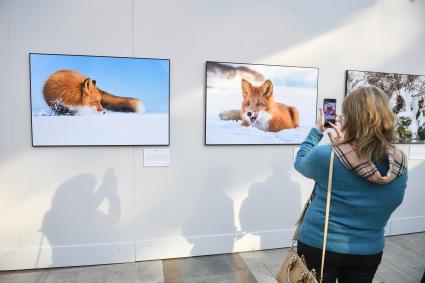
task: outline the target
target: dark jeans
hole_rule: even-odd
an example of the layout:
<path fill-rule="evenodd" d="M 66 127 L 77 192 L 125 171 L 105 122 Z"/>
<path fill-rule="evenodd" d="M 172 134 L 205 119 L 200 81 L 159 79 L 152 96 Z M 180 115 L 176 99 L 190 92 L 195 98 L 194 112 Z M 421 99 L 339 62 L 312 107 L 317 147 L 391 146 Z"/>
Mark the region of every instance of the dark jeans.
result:
<path fill-rule="evenodd" d="M 330 282 L 335 283 L 337 278 L 339 283 L 367 283 L 372 282 L 375 273 L 382 258 L 382 252 L 372 255 L 355 255 L 338 253 L 327 251 L 325 255 L 325 265 L 324 269 L 323 282 L 330 283 Z M 321 264 L 322 250 L 305 244 L 299 241 L 298 242 L 297 253 L 300 255 L 304 255 L 309 269 L 315 268 L 318 278 L 320 276 Z"/>

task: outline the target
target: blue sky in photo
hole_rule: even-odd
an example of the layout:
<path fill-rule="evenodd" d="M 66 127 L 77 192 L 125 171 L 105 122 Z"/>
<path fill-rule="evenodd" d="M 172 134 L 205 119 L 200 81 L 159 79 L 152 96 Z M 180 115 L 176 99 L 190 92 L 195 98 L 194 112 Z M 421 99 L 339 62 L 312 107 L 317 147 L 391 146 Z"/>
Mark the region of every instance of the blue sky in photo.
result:
<path fill-rule="evenodd" d="M 138 98 L 142 101 L 148 113 L 168 113 L 169 109 L 169 60 L 133 58 L 101 57 L 88 56 L 30 54 L 31 72 L 31 87 L 32 107 L 33 113 L 42 109 L 49 109 L 44 100 L 42 91 L 45 83 L 50 75 L 57 71 L 65 69 L 71 69 L 77 71 L 90 78 L 96 80 L 97 87 L 111 94 L 118 96 Z"/>
<path fill-rule="evenodd" d="M 286 75 L 275 79 L 275 81 L 289 87 L 310 88 L 317 88 L 317 69 L 310 68 L 306 68 L 297 73 L 289 74 Z"/>

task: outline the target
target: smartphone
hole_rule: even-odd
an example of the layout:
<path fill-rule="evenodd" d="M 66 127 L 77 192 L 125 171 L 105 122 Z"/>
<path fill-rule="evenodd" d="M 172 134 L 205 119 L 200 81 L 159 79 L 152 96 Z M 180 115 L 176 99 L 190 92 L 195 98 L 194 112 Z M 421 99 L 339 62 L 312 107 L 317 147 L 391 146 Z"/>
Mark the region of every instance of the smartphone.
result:
<path fill-rule="evenodd" d="M 325 125 L 324 123 L 325 128 L 329 128 L 330 126 L 329 122 L 330 123 L 335 124 L 336 122 L 336 99 L 325 98 L 323 104 L 323 109 L 324 113 Z"/>

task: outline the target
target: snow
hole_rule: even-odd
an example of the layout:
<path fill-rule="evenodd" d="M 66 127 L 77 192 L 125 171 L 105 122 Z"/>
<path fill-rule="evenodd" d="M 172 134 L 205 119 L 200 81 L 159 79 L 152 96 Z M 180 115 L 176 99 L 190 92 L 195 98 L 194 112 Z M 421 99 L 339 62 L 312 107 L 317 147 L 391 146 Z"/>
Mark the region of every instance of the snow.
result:
<path fill-rule="evenodd" d="M 169 123 L 168 113 L 118 113 L 108 112 L 105 114 L 66 116 L 49 115 L 45 116 L 39 114 L 32 116 L 33 138 L 33 146 L 72 145 L 167 145 L 169 142 Z"/>
<path fill-rule="evenodd" d="M 240 109 L 242 101 L 241 88 L 225 88 L 211 87 L 207 88 L 206 144 L 299 144 L 303 142 L 309 131 L 314 126 L 316 119 L 316 95 L 317 93 L 315 88 L 303 88 L 274 86 L 274 93 L 275 101 L 281 103 L 294 106 L 297 108 L 300 114 L 300 126 L 295 129 L 285 129 L 278 132 L 266 132 L 252 126 L 246 127 L 242 126 L 240 121 L 221 121 L 218 115 L 223 111 L 236 109 Z"/>
<path fill-rule="evenodd" d="M 258 129 L 252 126 L 246 127 L 241 126 L 241 122 L 231 121 L 224 121 L 217 119 L 207 119 L 207 130 L 206 143 L 209 144 L 299 144 L 305 139 L 311 127 L 299 127 L 295 129 L 287 129 L 277 132 L 266 132 Z"/>

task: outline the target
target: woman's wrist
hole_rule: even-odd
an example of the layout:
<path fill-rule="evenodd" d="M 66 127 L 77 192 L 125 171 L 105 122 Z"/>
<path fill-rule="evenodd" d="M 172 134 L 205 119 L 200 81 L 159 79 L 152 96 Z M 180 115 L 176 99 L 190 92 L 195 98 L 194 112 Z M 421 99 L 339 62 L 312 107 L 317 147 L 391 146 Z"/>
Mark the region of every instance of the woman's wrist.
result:
<path fill-rule="evenodd" d="M 315 128 L 322 133 L 327 129 L 322 125 L 318 125 L 316 124 L 314 128 Z"/>

